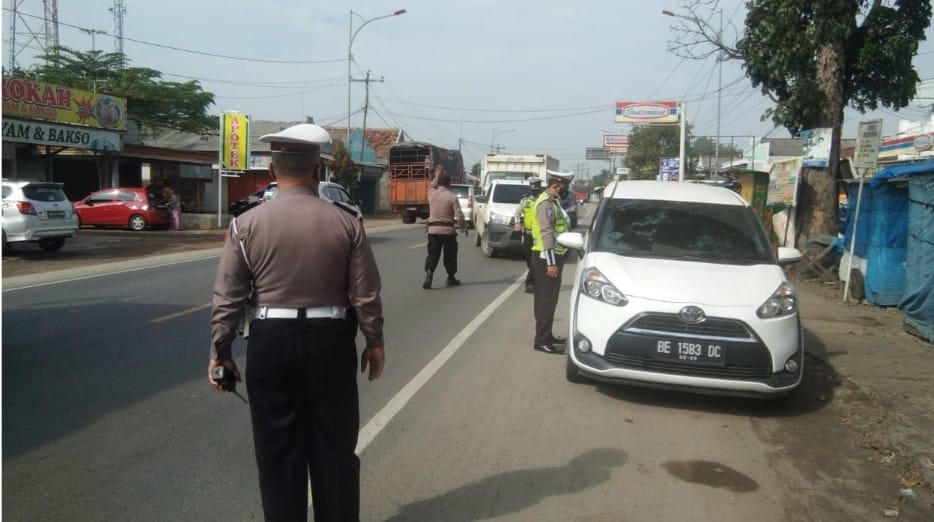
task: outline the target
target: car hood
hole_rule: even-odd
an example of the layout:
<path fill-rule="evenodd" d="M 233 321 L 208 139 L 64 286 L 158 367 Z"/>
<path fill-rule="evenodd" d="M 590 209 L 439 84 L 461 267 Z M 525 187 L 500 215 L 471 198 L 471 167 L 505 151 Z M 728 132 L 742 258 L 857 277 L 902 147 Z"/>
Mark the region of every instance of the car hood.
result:
<path fill-rule="evenodd" d="M 596 266 L 610 282 L 625 295 L 651 300 L 676 303 L 690 303 L 714 306 L 758 306 L 768 299 L 785 279 L 780 266 L 769 264 L 747 265 L 721 264 L 629 257 L 606 253 L 590 253 L 584 258 L 583 267 Z"/>
<path fill-rule="evenodd" d="M 514 215 L 517 208 L 518 208 L 518 204 L 512 203 L 487 203 L 487 214 L 493 214 L 493 213 L 510 216 Z"/>

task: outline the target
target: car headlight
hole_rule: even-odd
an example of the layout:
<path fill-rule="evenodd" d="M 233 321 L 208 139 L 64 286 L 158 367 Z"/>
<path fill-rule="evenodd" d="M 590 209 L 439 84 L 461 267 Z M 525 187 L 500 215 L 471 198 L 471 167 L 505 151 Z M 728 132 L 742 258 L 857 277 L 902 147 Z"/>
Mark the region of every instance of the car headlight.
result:
<path fill-rule="evenodd" d="M 793 314 L 797 312 L 797 306 L 798 302 L 796 292 L 793 286 L 787 282 L 783 282 L 767 301 L 759 307 L 756 314 L 761 318 L 770 318 Z"/>
<path fill-rule="evenodd" d="M 580 291 L 584 294 L 594 299 L 600 300 L 609 304 L 619 306 L 624 306 L 628 303 L 628 299 L 614 286 L 609 281 L 597 268 L 591 267 L 583 271 L 581 280 Z"/>
<path fill-rule="evenodd" d="M 514 216 L 510 215 L 502 214 L 492 213 L 490 217 L 491 223 L 505 225 L 511 225 Z"/>

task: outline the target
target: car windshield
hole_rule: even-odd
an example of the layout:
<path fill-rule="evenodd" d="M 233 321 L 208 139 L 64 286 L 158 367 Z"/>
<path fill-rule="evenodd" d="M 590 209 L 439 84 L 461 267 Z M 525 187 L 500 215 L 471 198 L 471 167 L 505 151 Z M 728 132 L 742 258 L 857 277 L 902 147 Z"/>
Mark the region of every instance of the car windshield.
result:
<path fill-rule="evenodd" d="M 25 185 L 22 190 L 25 197 L 33 201 L 54 202 L 61 202 L 66 200 L 67 198 L 63 191 L 56 186 L 42 185 Z"/>
<path fill-rule="evenodd" d="M 453 192 L 460 198 L 465 198 L 469 197 L 470 186 L 464 185 L 452 185 L 448 188 Z"/>
<path fill-rule="evenodd" d="M 752 210 L 742 206 L 700 203 L 641 200 L 613 200 L 608 202 L 596 229 L 593 250 L 628 256 L 668 259 L 678 259 L 705 262 L 747 264 L 775 263 L 775 258 L 760 223 Z"/>
<path fill-rule="evenodd" d="M 523 196 L 529 192 L 527 185 L 507 185 L 503 184 L 496 187 L 492 196 L 492 202 L 499 203 L 518 203 Z"/>

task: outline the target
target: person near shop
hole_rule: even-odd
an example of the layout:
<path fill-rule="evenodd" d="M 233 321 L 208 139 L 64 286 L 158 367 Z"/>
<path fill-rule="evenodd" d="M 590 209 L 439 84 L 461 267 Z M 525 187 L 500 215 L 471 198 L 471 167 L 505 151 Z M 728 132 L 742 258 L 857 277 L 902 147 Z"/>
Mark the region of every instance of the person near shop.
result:
<path fill-rule="evenodd" d="M 174 231 L 181 230 L 181 203 L 179 197 L 171 186 L 167 186 L 164 190 L 164 196 L 166 200 L 166 206 L 170 214 L 170 229 Z"/>
<path fill-rule="evenodd" d="M 299 124 L 259 138 L 271 146 L 270 173 L 278 180 L 278 197 L 232 219 L 215 278 L 208 377 L 214 388 L 230 390 L 214 373 L 219 366 L 240 382 L 241 376 L 230 350 L 243 314 L 249 313 L 245 374 L 263 510 L 266 521 L 307 520 L 309 479 L 315 521 L 359 520 L 360 461 L 355 453 L 360 422 L 356 373 L 357 357 L 355 338 L 359 327 L 366 341 L 359 364 L 371 381 L 379 378 L 385 365 L 380 277 L 374 256 L 361 223 L 353 214 L 316 196 L 320 177 L 320 145 L 331 140 L 324 128 L 311 124 Z"/>

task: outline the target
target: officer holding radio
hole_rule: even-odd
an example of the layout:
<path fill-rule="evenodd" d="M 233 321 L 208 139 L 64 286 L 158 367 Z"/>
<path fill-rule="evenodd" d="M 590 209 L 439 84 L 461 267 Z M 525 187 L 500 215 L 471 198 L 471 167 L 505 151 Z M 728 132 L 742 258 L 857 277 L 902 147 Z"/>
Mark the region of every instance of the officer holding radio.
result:
<path fill-rule="evenodd" d="M 317 197 L 320 172 L 320 145 L 331 140 L 322 127 L 305 123 L 259 138 L 271 147 L 270 171 L 279 183 L 278 197 L 232 220 L 215 279 L 212 318 L 212 342 L 207 375 L 214 388 L 231 390 L 241 376 L 230 352 L 246 304 L 250 306 L 246 380 L 263 508 L 266 521 L 307 520 L 309 473 L 315 521 L 359 520 L 359 460 L 355 453 L 360 422 L 356 376 L 356 336 L 358 324 L 367 342 L 360 359 L 360 371 L 369 371 L 369 381 L 379 378 L 385 362 L 379 273 L 366 234 L 356 216 Z M 223 373 L 232 373 L 234 380 L 223 380 Z"/>

